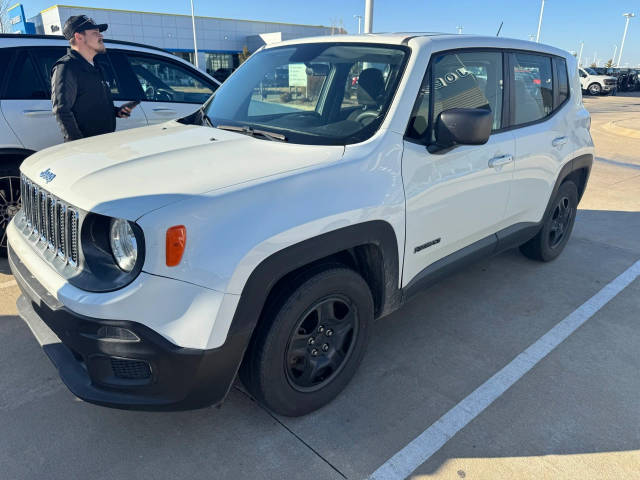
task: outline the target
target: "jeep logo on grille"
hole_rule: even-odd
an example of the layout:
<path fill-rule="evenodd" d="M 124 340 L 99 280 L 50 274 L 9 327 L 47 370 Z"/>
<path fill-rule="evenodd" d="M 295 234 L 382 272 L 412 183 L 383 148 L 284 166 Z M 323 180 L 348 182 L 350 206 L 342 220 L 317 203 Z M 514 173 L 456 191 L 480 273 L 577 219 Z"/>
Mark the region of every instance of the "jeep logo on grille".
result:
<path fill-rule="evenodd" d="M 39 174 L 40 177 L 44 179 L 47 184 L 51 182 L 56 176 L 53 172 L 51 172 L 49 168 L 47 170 L 43 171 Z"/>

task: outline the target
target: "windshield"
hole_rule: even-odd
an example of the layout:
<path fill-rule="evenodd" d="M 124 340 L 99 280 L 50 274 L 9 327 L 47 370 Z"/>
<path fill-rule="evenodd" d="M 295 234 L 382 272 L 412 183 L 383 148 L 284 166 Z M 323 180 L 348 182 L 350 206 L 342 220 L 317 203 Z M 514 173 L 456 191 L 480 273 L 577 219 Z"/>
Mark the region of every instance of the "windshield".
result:
<path fill-rule="evenodd" d="M 360 142 L 370 137 L 379 127 L 391 102 L 408 55 L 407 47 L 352 44 L 319 43 L 280 47 L 264 50 L 250 57 L 215 93 L 204 112 L 212 126 L 240 126 L 283 134 L 290 143 L 343 145 Z"/>
<path fill-rule="evenodd" d="M 590 75 L 598 75 L 598 74 L 594 69 L 590 68 L 585 68 L 584 70 Z"/>

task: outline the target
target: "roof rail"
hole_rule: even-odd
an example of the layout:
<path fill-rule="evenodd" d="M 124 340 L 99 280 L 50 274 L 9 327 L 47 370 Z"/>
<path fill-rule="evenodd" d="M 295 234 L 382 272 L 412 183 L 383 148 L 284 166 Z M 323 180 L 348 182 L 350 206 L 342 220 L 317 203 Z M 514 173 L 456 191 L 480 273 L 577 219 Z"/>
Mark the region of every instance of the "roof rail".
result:
<path fill-rule="evenodd" d="M 0 33 L 0 38 L 9 38 L 13 39 L 18 38 L 36 39 L 55 40 L 67 40 L 61 35 L 54 35 L 32 34 L 22 34 Z M 159 47 L 132 42 L 120 40 L 109 39 L 105 38 L 103 42 L 108 43 L 132 46 L 150 49 L 167 53 L 172 53 L 168 51 Z"/>

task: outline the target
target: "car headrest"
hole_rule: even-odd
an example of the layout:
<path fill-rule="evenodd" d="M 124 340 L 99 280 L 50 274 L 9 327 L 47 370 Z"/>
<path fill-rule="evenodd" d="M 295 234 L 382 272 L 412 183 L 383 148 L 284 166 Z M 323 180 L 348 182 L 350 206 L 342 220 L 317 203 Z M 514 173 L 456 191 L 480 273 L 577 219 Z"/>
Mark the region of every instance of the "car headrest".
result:
<path fill-rule="evenodd" d="M 360 105 L 381 105 L 385 88 L 382 72 L 376 68 L 367 68 L 360 73 L 358 80 L 357 98 Z"/>

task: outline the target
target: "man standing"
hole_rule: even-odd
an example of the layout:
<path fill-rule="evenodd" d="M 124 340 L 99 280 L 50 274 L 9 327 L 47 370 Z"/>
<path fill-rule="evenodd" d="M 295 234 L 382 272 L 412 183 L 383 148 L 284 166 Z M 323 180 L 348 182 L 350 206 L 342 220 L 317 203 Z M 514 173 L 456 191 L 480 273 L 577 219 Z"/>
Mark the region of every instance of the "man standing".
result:
<path fill-rule="evenodd" d="M 132 109 L 135 105 L 130 104 L 119 107 L 114 106 L 110 89 L 99 66 L 94 64 L 94 58 L 97 54 L 106 52 L 101 32 L 109 28 L 107 24 L 97 24 L 85 15 L 70 17 L 64 25 L 63 34 L 70 43 L 70 47 L 66 55 L 59 59 L 52 68 L 52 95 L 53 111 L 63 133 L 65 142 L 107 133 L 114 132 L 116 127 L 116 117 L 123 118 L 129 117 Z"/>

